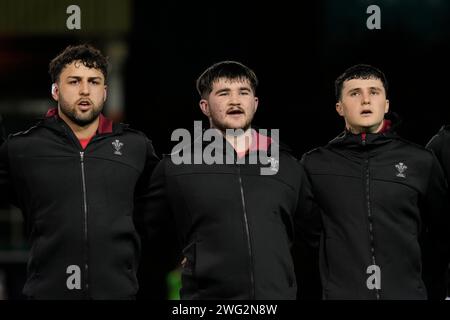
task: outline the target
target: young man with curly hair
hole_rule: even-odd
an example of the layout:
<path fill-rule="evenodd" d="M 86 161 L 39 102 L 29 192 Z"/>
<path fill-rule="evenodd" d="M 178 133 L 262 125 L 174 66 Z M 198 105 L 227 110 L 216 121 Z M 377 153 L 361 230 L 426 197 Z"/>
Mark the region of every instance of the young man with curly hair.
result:
<path fill-rule="evenodd" d="M 49 71 L 53 82 L 52 95 L 58 106 L 48 111 L 45 118 L 28 130 L 9 136 L 0 149 L 0 200 L 12 202 L 23 211 L 30 248 L 27 277 L 23 292 L 29 299 L 134 299 L 138 286 L 136 275 L 140 246 L 140 240 L 132 219 L 143 206 L 141 201 L 148 190 L 148 182 L 154 166 L 158 161 L 151 143 L 143 133 L 131 129 L 126 125 L 113 123 L 101 114 L 107 95 L 107 58 L 99 51 L 88 44 L 68 47 L 51 61 Z"/>

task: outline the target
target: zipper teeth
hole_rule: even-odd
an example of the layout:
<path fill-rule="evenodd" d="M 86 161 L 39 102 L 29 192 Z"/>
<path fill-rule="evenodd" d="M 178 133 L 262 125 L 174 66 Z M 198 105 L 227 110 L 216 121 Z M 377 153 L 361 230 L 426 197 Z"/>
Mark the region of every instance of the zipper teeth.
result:
<path fill-rule="evenodd" d="M 250 237 L 249 227 L 246 209 L 245 200 L 242 183 L 242 180 L 240 171 L 240 167 L 238 165 L 239 177 L 239 182 L 241 195 L 241 199 L 243 208 L 243 213 L 245 225 L 246 234 L 247 238 L 247 245 L 249 254 L 250 262 L 249 268 L 250 278 L 250 286 L 251 284 L 250 293 L 250 298 L 251 300 L 255 299 L 254 277 L 253 268 L 253 257 L 251 244 Z"/>
<path fill-rule="evenodd" d="M 85 256 L 85 282 L 86 294 L 88 294 L 89 287 L 88 278 L 88 246 L 89 248 L 88 241 L 88 216 L 87 199 L 86 184 L 85 175 L 84 156 L 84 152 L 80 152 L 81 169 L 82 177 L 82 184 L 83 200 L 84 222 L 84 237 L 86 249 Z"/>
<path fill-rule="evenodd" d="M 376 263 L 375 252 L 374 243 L 373 222 L 371 210 L 370 191 L 370 180 L 369 161 L 370 160 L 366 159 L 366 196 L 367 210 L 369 225 L 370 247 L 372 262 L 373 265 L 377 265 Z M 380 294 L 379 289 L 375 289 L 376 297 L 378 301 L 380 298 Z"/>

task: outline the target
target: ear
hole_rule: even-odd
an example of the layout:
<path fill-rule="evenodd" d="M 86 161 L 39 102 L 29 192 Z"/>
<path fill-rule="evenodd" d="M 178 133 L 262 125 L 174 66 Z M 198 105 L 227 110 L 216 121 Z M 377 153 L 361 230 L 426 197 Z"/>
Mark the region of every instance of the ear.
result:
<path fill-rule="evenodd" d="M 256 96 L 254 99 L 255 99 L 255 113 L 258 107 L 259 100 Z"/>
<path fill-rule="evenodd" d="M 201 99 L 199 103 L 200 108 L 204 115 L 205 115 L 209 118 L 210 116 L 209 105 L 207 100 L 205 99 Z"/>
<path fill-rule="evenodd" d="M 342 102 L 337 102 L 336 105 L 336 110 L 339 115 L 343 117 L 344 115 L 343 107 L 341 103 Z"/>
<path fill-rule="evenodd" d="M 107 98 L 107 85 L 105 85 L 104 88 L 104 94 L 103 101 L 105 102 Z"/>
<path fill-rule="evenodd" d="M 59 88 L 57 84 L 58 83 L 53 83 L 51 89 L 51 94 L 54 100 L 57 101 L 58 101 L 59 97 Z"/>
<path fill-rule="evenodd" d="M 389 110 L 389 100 L 386 99 L 385 111 L 385 115 Z"/>

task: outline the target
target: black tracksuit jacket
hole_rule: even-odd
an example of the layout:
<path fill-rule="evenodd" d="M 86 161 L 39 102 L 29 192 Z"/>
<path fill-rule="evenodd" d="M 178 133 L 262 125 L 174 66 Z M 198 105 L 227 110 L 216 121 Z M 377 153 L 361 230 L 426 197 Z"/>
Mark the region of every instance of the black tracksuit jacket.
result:
<path fill-rule="evenodd" d="M 450 124 L 442 127 L 436 135 L 431 139 L 427 145 L 427 148 L 431 149 L 435 154 L 441 164 L 446 176 L 448 181 L 450 181 Z"/>
<path fill-rule="evenodd" d="M 432 150 L 435 154 L 441 165 L 444 171 L 447 181 L 450 181 L 450 126 L 448 125 L 442 127 L 440 131 L 433 137 L 427 145 L 428 148 Z M 444 254 L 439 260 L 439 263 L 448 268 L 449 263 L 450 259 L 450 249 L 445 256 Z M 442 287 L 441 292 L 445 292 L 448 287 L 448 272 L 447 275 L 447 288 Z M 447 292 L 447 295 L 450 295 L 450 292 Z M 440 284 L 436 284 L 437 288 Z M 448 232 L 450 233 L 450 229 Z"/>
<path fill-rule="evenodd" d="M 322 218 L 323 229 L 320 242 L 320 268 L 324 299 L 427 299 L 427 290 L 430 296 L 443 298 L 442 293 L 434 284 L 442 285 L 442 264 L 436 262 L 447 254 L 449 237 L 447 185 L 441 168 L 435 156 L 424 148 L 403 140 L 392 131 L 378 134 L 356 135 L 345 132 L 324 146 L 304 154 L 302 161 L 310 182 L 309 200 L 313 201 Z M 380 290 L 367 284 L 370 276 L 374 274 L 372 269 L 367 268 L 373 264 L 380 268 Z M 304 232 L 312 232 L 316 229 L 303 226 Z"/>
<path fill-rule="evenodd" d="M 151 172 L 158 161 L 150 141 L 141 133 L 121 124 L 113 124 L 102 118 L 101 122 L 111 129 L 95 135 L 84 151 L 70 128 L 56 116 L 43 120 L 27 131 L 10 136 L 0 149 L 0 196 L 2 201 L 12 201 L 22 210 L 25 220 L 28 238 L 31 246 L 26 283 L 22 292 L 31 299 L 127 299 L 134 298 L 138 289 L 136 274 L 139 258 L 140 242 L 133 220 L 134 211 L 142 207 L 139 200 L 145 197 Z M 80 288 L 74 287 L 75 281 L 69 278 L 75 268 L 79 268 L 81 276 Z"/>
<path fill-rule="evenodd" d="M 261 175 L 260 168 L 270 166 L 267 157 L 261 157 L 262 164 L 249 164 L 249 153 L 245 159 L 245 164 L 175 164 L 169 155 L 164 157 L 155 169 L 152 179 L 149 207 L 145 211 L 150 213 L 146 222 L 151 234 L 156 232 L 162 221 L 173 218 L 182 249 L 182 286 L 180 294 L 182 299 L 296 299 L 296 282 L 292 258 L 290 250 L 293 237 L 293 219 L 301 186 L 303 171 L 297 160 L 285 150 L 280 149 L 279 170 L 275 175 Z M 184 152 L 193 158 L 196 151 L 187 147 Z M 226 142 L 227 148 L 233 148 Z"/>

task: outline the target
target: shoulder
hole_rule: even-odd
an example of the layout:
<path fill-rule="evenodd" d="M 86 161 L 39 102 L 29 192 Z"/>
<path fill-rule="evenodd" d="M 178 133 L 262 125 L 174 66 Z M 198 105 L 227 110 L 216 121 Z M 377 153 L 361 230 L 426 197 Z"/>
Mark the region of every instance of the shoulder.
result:
<path fill-rule="evenodd" d="M 135 137 L 136 139 L 140 139 L 149 140 L 146 134 L 139 130 L 132 128 L 129 125 L 121 123 L 119 124 L 115 124 L 113 128 L 114 132 L 116 130 L 120 130 L 122 135 L 126 135 L 131 137 Z"/>
<path fill-rule="evenodd" d="M 409 150 L 415 155 L 423 155 L 427 157 L 433 157 L 433 153 L 430 149 L 401 137 L 397 137 L 396 141 L 402 146 L 408 150 Z"/>
<path fill-rule="evenodd" d="M 11 134 L 8 136 L 8 140 L 13 140 L 27 137 L 32 136 L 38 133 L 42 129 L 39 123 L 37 123 L 37 124 L 23 131 L 21 131 Z"/>
<path fill-rule="evenodd" d="M 314 159 L 316 160 L 322 158 L 327 152 L 329 148 L 329 145 L 324 145 L 326 146 L 322 146 L 314 148 L 304 153 L 301 158 L 301 162 L 304 164 Z"/>
<path fill-rule="evenodd" d="M 5 145 L 7 144 L 10 146 L 23 146 L 23 144 L 27 144 L 32 143 L 37 138 L 42 136 L 43 129 L 44 131 L 45 129 L 39 124 L 41 123 L 38 123 L 33 126 L 23 131 L 20 131 L 15 133 L 9 134 L 6 140 L 5 141 Z"/>
<path fill-rule="evenodd" d="M 446 141 L 450 139 L 450 125 L 445 125 L 440 128 L 440 129 L 431 139 L 428 144 L 428 146 L 435 146 Z"/>
<path fill-rule="evenodd" d="M 317 147 L 312 149 L 308 151 L 303 154 L 302 158 L 305 157 L 311 157 L 316 156 L 324 152 L 324 148 L 325 150 L 326 146 L 320 146 L 322 147 Z"/>
<path fill-rule="evenodd" d="M 450 134 L 450 125 L 443 125 L 440 129 L 438 133 L 439 134 L 448 134 L 446 135 Z"/>
<path fill-rule="evenodd" d="M 278 148 L 279 148 L 279 153 L 281 158 L 282 157 L 287 160 L 285 161 L 294 162 L 298 162 L 299 159 L 294 155 L 292 150 L 290 147 L 285 144 L 281 143 L 277 144 L 278 143 L 273 143 L 273 147 Z"/>
<path fill-rule="evenodd" d="M 115 124 L 113 128 L 113 132 L 119 132 L 119 135 L 115 135 L 110 138 L 113 140 L 118 137 L 122 137 L 123 138 L 130 143 L 130 142 L 134 145 L 142 146 L 146 146 L 146 148 L 150 148 L 152 150 L 154 149 L 152 141 L 145 133 L 139 130 L 132 128 L 128 125 L 124 124 Z"/>

